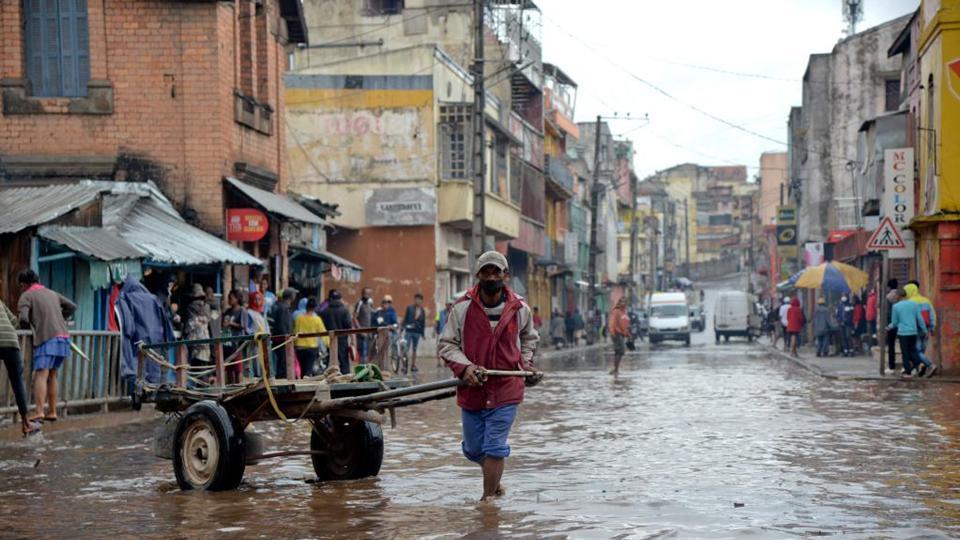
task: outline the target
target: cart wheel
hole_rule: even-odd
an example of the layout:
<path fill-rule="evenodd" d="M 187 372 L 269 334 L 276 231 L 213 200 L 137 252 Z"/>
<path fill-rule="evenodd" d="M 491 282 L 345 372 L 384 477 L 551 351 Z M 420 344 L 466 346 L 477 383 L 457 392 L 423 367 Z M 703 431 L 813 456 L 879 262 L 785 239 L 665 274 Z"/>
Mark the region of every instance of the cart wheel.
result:
<path fill-rule="evenodd" d="M 328 416 L 314 422 L 314 427 L 311 432 L 310 446 L 312 451 L 324 452 L 324 454 L 312 454 L 312 462 L 315 471 L 319 480 L 342 480 L 363 478 L 378 475 L 383 459 L 383 436 L 381 427 L 376 423 L 340 417 Z"/>
<path fill-rule="evenodd" d="M 238 429 L 225 409 L 213 401 L 207 400 L 196 403 L 188 408 L 178 423 L 175 433 L 173 455 L 175 475 L 180 488 L 184 490 L 198 489 L 214 491 L 233 489 L 239 485 L 242 479 L 245 466 L 244 437 L 242 429 Z"/>

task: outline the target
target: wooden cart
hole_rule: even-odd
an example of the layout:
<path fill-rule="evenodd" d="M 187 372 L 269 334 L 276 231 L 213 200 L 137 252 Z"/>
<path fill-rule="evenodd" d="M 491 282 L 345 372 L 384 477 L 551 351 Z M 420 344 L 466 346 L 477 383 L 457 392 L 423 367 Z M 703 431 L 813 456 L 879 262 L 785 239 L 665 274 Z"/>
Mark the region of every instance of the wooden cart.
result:
<path fill-rule="evenodd" d="M 248 336 L 179 341 L 147 345 L 141 343 L 134 403 L 150 402 L 169 417 L 158 429 L 155 450 L 158 456 L 172 459 L 177 482 L 182 489 L 222 490 L 235 488 L 241 482 L 246 465 L 270 458 L 310 454 L 317 477 L 322 480 L 353 479 L 377 475 L 383 459 L 383 434 L 381 426 L 387 418 L 395 424 L 395 409 L 453 396 L 460 381 L 451 379 L 416 385 L 405 379 L 390 379 L 362 382 L 331 382 L 315 378 L 299 379 L 276 379 L 270 375 L 270 350 L 283 350 L 280 359 L 287 362 L 287 373 L 293 373 L 293 336 Z M 256 421 L 306 421 L 312 425 L 308 450 L 266 453 L 255 434 L 245 429 Z M 226 369 L 233 365 L 244 365 L 255 361 L 263 371 L 260 377 L 242 384 L 224 385 Z M 214 362 L 204 373 L 213 377 L 205 381 L 198 375 L 206 368 L 187 365 L 188 347 L 212 346 Z M 375 333 L 380 346 L 378 350 L 386 352 L 387 335 L 384 329 L 356 329 L 304 335 L 298 337 L 330 336 L 333 349 L 337 335 Z M 152 362 L 160 366 L 160 381 L 167 381 L 169 371 L 175 372 L 174 383 L 149 382 L 147 366 Z M 224 343 L 238 347 L 239 352 L 224 359 Z M 162 351 L 174 352 L 175 362 L 170 364 Z M 383 370 L 384 358 L 382 354 L 372 362 Z M 241 358 L 244 352 L 256 351 L 251 357 Z M 336 350 L 331 350 L 331 358 L 336 358 Z"/>

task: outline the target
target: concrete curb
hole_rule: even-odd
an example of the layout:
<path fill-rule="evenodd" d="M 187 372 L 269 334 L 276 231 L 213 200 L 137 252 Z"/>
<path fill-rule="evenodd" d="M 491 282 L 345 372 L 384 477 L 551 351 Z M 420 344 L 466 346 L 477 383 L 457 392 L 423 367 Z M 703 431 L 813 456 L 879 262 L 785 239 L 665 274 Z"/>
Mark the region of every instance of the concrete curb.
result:
<path fill-rule="evenodd" d="M 599 343 L 571 348 L 559 349 L 552 349 L 542 352 L 538 350 L 535 359 L 544 360 L 548 360 L 552 358 L 579 354 L 589 352 L 602 350 L 609 345 L 605 342 L 599 342 Z"/>
<path fill-rule="evenodd" d="M 898 383 L 940 383 L 955 384 L 960 383 L 960 377 L 911 378 L 905 378 L 897 376 L 864 375 L 858 376 L 842 375 L 826 372 L 818 366 L 801 357 L 795 357 L 785 352 L 768 345 L 764 345 L 764 348 L 781 358 L 789 361 L 818 376 L 833 380 L 864 381 L 880 381 Z"/>

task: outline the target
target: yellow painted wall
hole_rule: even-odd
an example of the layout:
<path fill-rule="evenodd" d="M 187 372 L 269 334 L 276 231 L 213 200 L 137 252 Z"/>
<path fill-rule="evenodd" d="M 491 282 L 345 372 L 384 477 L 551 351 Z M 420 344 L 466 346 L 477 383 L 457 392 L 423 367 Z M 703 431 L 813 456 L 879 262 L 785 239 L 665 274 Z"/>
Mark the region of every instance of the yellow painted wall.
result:
<path fill-rule="evenodd" d="M 920 130 L 916 153 L 919 164 L 920 202 L 919 207 L 921 214 L 930 215 L 942 212 L 960 212 L 960 75 L 948 68 L 948 64 L 960 60 L 960 0 L 944 0 L 937 2 L 924 1 L 921 7 L 920 65 L 921 81 L 924 86 L 920 91 L 920 108 L 918 120 L 921 127 L 934 129 L 936 133 L 936 150 L 934 154 L 932 133 Z M 928 81 L 931 74 L 934 81 L 932 92 Z"/>

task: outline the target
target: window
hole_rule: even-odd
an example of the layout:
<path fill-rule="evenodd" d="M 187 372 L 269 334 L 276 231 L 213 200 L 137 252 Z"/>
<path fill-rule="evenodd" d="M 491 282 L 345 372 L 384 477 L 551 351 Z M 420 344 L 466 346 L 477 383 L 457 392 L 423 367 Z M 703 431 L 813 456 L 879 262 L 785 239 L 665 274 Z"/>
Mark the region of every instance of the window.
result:
<path fill-rule="evenodd" d="M 885 111 L 895 111 L 899 109 L 900 103 L 900 79 L 889 79 L 885 81 Z"/>
<path fill-rule="evenodd" d="M 441 167 L 442 176 L 446 179 L 466 179 L 470 176 L 468 168 L 470 152 L 469 143 L 470 139 L 469 135 L 470 105 L 444 105 L 440 107 L 441 155 L 442 160 Z"/>
<path fill-rule="evenodd" d="M 400 14 L 404 7 L 404 0 L 364 0 L 364 14 L 369 15 L 381 15 Z"/>
<path fill-rule="evenodd" d="M 87 83 L 90 77 L 87 8 L 87 0 L 24 0 L 24 44 L 27 76 L 34 96 L 51 97 L 82 97 L 87 95 Z"/>

